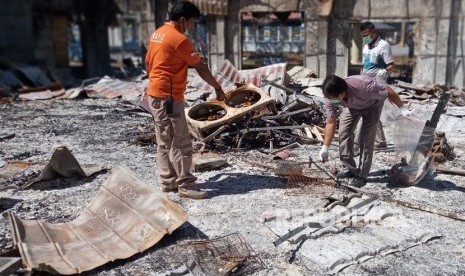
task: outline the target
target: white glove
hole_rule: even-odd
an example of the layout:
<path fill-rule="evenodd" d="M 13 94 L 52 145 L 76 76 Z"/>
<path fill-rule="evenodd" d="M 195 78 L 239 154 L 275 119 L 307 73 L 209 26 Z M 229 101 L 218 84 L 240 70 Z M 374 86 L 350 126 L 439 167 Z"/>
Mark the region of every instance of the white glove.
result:
<path fill-rule="evenodd" d="M 329 158 L 328 147 L 329 146 L 323 145 L 321 149 L 319 154 L 320 160 L 321 161 L 323 162 L 328 161 Z"/>
<path fill-rule="evenodd" d="M 403 105 L 401 108 L 401 115 L 404 117 L 409 117 L 411 116 L 411 112 L 408 108 L 407 106 Z"/>
<path fill-rule="evenodd" d="M 385 69 L 379 69 L 376 74 L 376 76 L 381 78 L 385 80 L 387 79 L 387 70 Z"/>

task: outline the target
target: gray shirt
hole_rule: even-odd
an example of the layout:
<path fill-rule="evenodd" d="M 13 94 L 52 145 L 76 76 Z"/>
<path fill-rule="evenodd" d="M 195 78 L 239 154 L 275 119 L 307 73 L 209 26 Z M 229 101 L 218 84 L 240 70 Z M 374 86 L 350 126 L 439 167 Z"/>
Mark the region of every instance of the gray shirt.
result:
<path fill-rule="evenodd" d="M 361 110 L 372 106 L 382 101 L 386 100 L 388 95 L 386 87 L 388 85 L 384 82 L 376 82 L 375 79 L 365 75 L 356 75 L 354 76 L 350 76 L 344 79 L 348 86 L 347 92 L 348 92 L 347 98 L 338 104 L 333 104 L 326 98 L 324 105 L 326 110 L 327 118 L 337 118 L 338 105 L 352 109 Z"/>

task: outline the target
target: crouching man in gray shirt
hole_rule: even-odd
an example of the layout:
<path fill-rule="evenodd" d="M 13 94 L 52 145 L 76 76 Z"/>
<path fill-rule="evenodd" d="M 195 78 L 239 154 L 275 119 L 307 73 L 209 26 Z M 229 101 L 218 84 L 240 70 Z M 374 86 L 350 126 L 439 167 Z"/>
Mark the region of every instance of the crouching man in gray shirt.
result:
<path fill-rule="evenodd" d="M 403 116 L 410 116 L 410 112 L 406 106 L 404 106 L 398 95 L 383 81 L 377 81 L 369 76 L 363 75 L 350 76 L 344 79 L 334 75 L 328 75 L 323 83 L 323 93 L 325 97 L 325 105 L 327 116 L 325 131 L 324 142 L 319 155 L 321 161 L 327 161 L 329 157 L 328 148 L 334 136 L 336 129 L 336 122 L 339 105 L 343 107 L 340 117 L 339 124 L 339 148 L 340 160 L 349 170 L 337 176 L 342 177 L 353 178 L 351 185 L 357 187 L 361 187 L 365 185 L 371 168 L 377 125 L 380 117 L 384 102 L 387 98 L 394 104 L 400 108 Z M 362 123 L 360 143 L 360 151 L 358 167 L 354 159 L 354 131 L 360 118 L 363 118 Z"/>

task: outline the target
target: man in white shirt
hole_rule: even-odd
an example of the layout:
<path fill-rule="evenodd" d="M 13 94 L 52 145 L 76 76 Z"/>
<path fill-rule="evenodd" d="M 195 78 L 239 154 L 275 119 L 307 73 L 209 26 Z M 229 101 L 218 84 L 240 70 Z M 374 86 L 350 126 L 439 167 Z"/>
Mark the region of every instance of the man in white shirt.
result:
<path fill-rule="evenodd" d="M 380 38 L 376 32 L 375 25 L 371 22 L 364 22 L 360 27 L 360 32 L 364 45 L 362 52 L 362 59 L 363 67 L 362 74 L 367 75 L 373 78 L 378 78 L 387 82 L 388 74 L 394 70 L 394 61 L 390 44 L 386 41 Z M 387 145 L 381 122 L 378 123 L 376 134 L 375 147 L 380 148 L 385 148 Z M 358 144 L 360 137 L 364 133 L 361 133 L 361 125 L 359 122 L 355 138 L 355 143 Z"/>

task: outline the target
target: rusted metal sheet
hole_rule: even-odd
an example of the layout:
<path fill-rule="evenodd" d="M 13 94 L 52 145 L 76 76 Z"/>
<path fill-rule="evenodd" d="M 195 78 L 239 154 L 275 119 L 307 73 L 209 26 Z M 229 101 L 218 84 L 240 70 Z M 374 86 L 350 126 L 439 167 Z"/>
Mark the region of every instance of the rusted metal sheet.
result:
<path fill-rule="evenodd" d="M 275 64 L 254 69 L 244 70 L 239 71 L 226 59 L 220 70 L 215 74 L 215 78 L 222 87 L 226 88 L 227 91 L 235 89 L 236 83 L 241 83 L 252 84 L 268 92 L 270 85 L 266 85 L 263 81 L 263 78 L 281 85 L 287 85 L 288 77 L 286 71 L 286 64 L 284 63 Z M 189 80 L 187 92 L 195 91 L 214 92 L 214 89 L 204 81 L 198 75 Z M 272 87 L 270 93 L 271 95 L 276 88 Z"/>
<path fill-rule="evenodd" d="M 18 247 L 24 264 L 32 269 L 69 275 L 93 269 L 110 261 L 126 258 L 149 248 L 158 242 L 166 234 L 170 234 L 187 220 L 187 214 L 180 206 L 170 200 L 164 195 L 146 184 L 133 172 L 127 168 L 119 166 L 114 169 L 109 177 L 102 186 L 94 200 L 86 207 L 79 217 L 70 222 L 52 224 L 37 220 L 24 220 L 10 213 L 9 219 L 12 226 L 14 243 Z"/>
<path fill-rule="evenodd" d="M 65 90 L 63 89 L 59 89 L 61 90 L 54 91 L 48 90 L 40 91 L 36 92 L 24 93 L 19 94 L 19 98 L 27 100 L 41 100 L 50 99 L 61 96 L 65 94 Z"/>
<path fill-rule="evenodd" d="M 27 184 L 22 187 L 26 188 L 35 183 L 39 181 L 53 179 L 60 176 L 65 177 L 88 177 L 93 174 L 103 170 L 104 166 L 96 164 L 90 164 L 80 165 L 79 163 L 68 149 L 68 148 L 64 146 L 59 146 L 54 152 L 49 162 L 42 171 L 40 175 L 27 183 Z"/>
<path fill-rule="evenodd" d="M 20 93 L 40 92 L 43 91 L 58 91 L 64 89 L 63 85 L 58 81 L 56 81 L 48 84 L 36 87 L 29 87 L 19 88 L 18 91 Z"/>
<path fill-rule="evenodd" d="M 9 161 L 0 167 L 0 182 L 9 180 L 10 179 L 14 177 L 18 174 L 31 167 L 36 168 L 42 167 L 47 164 L 43 162 L 37 162 L 17 161 Z"/>
<path fill-rule="evenodd" d="M 193 0 L 190 2 L 192 2 L 197 5 L 198 8 L 200 9 L 201 13 L 211 15 L 227 15 L 228 13 L 228 1 L 226 0 Z"/>
<path fill-rule="evenodd" d="M 241 80 L 239 71 L 235 68 L 233 64 L 227 60 L 225 60 L 221 68 L 214 76 L 218 82 L 223 88 L 234 87 L 236 83 L 240 82 Z M 187 85 L 187 94 L 194 91 L 214 92 L 214 88 L 207 84 L 200 76 L 196 75 L 191 79 L 190 79 Z"/>
<path fill-rule="evenodd" d="M 145 88 L 145 83 L 132 82 L 122 81 L 117 79 L 113 79 L 109 77 L 105 77 L 101 79 L 96 83 L 86 86 L 84 89 L 89 97 L 94 98 L 111 98 L 109 99 L 120 97 L 124 99 L 131 99 L 136 98 L 142 94 Z"/>
<path fill-rule="evenodd" d="M 286 81 L 285 76 L 287 75 L 286 70 L 286 63 L 280 63 L 261 67 L 255 69 L 241 70 L 240 73 L 241 80 L 246 83 L 251 83 L 257 86 L 263 86 L 263 79 L 270 81 L 287 86 L 288 83 L 283 83 Z"/>

